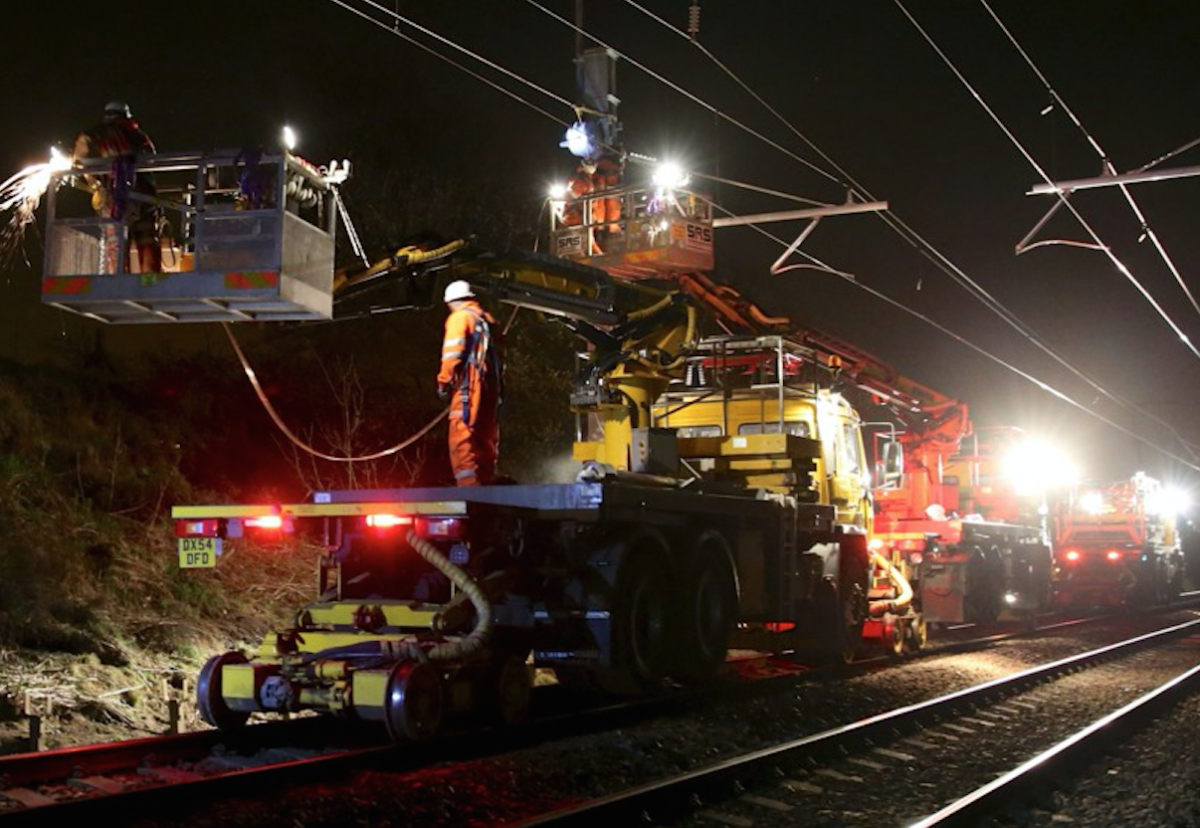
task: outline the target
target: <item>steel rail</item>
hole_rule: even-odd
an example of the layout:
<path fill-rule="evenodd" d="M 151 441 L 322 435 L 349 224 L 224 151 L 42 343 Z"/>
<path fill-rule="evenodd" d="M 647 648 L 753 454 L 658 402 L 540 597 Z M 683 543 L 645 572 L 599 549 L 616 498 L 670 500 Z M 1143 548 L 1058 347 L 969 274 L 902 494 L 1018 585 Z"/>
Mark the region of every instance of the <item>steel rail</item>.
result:
<path fill-rule="evenodd" d="M 826 756 L 847 745 L 895 740 L 897 734 L 912 729 L 950 709 L 979 704 L 992 698 L 1012 694 L 1046 680 L 1185 633 L 1200 631 L 1200 620 L 1194 620 L 1074 655 L 932 699 L 902 707 L 849 724 L 723 761 L 705 767 L 568 807 L 508 826 L 518 828 L 635 824 L 644 814 L 659 822 L 669 822 L 696 811 L 695 801 L 711 800 L 715 792 L 728 791 L 731 795 L 748 779 L 776 772 L 780 767 L 793 765 L 805 758 Z"/>
<path fill-rule="evenodd" d="M 607 703 L 580 710 L 578 705 L 555 708 L 553 688 L 540 691 L 549 713 L 520 727 L 499 731 L 468 730 L 446 735 L 406 755 L 403 745 L 381 744 L 366 737 L 353 741 L 354 731 L 344 722 L 324 717 L 258 724 L 234 733 L 206 731 L 0 757 L 0 799 L 10 807 L 0 807 L 0 820 L 12 825 L 22 817 L 40 820 L 50 814 L 141 810 L 168 798 L 235 795 L 310 774 L 326 774 L 338 768 L 360 766 L 384 757 L 393 768 L 414 769 L 439 761 L 457 761 L 505 752 L 551 739 L 588 732 L 611 725 L 624 726 L 630 717 L 654 715 L 656 711 L 716 698 L 719 692 L 731 700 L 792 687 L 801 682 L 842 680 L 885 664 L 975 650 L 1008 640 L 1044 634 L 1104 620 L 1104 616 L 1065 620 L 1033 629 L 994 633 L 898 656 L 888 654 L 841 665 L 767 677 L 760 680 L 723 685 L 719 690 L 673 691 L 630 702 Z M 220 744 L 223 768 L 200 773 L 176 771 L 176 765 L 194 763 L 212 754 Z M 314 754 L 286 761 L 267 762 L 244 758 L 249 754 L 283 748 Z M 120 783 L 121 775 L 138 777 L 134 785 Z M 76 789 L 64 798 L 60 793 L 67 788 Z"/>
<path fill-rule="evenodd" d="M 1102 717 L 1014 769 L 913 824 L 908 828 L 953 828 L 976 825 L 983 815 L 997 813 L 1015 804 L 1026 801 L 1038 792 L 1052 785 L 1061 785 L 1064 773 L 1071 765 L 1091 759 L 1132 731 L 1147 724 L 1163 707 L 1192 692 L 1200 672 L 1199 664 L 1119 709 Z"/>

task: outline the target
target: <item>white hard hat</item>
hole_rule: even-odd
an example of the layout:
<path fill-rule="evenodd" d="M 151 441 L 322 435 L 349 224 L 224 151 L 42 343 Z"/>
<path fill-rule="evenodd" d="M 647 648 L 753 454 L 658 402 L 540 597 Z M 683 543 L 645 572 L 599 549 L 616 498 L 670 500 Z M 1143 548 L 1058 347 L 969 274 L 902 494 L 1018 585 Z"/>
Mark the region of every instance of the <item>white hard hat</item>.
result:
<path fill-rule="evenodd" d="M 444 302 L 448 303 L 468 298 L 473 298 L 474 294 L 470 284 L 464 280 L 457 280 L 448 284 L 445 290 L 444 297 Z"/>
<path fill-rule="evenodd" d="M 132 118 L 130 107 L 124 101 L 114 100 L 107 103 L 104 110 L 104 116 L 106 120 L 113 120 L 123 118 Z"/>

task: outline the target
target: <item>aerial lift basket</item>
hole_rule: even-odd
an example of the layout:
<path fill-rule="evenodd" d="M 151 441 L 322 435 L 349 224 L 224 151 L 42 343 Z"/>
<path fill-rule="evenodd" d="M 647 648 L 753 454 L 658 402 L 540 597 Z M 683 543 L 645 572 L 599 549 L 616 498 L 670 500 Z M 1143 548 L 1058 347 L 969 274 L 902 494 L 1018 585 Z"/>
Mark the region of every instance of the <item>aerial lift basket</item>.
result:
<path fill-rule="evenodd" d="M 212 151 L 140 156 L 130 166 L 103 159 L 87 159 L 57 176 L 49 191 L 42 302 L 112 324 L 319 320 L 331 318 L 338 178 L 285 151 L 271 154 L 248 151 Z M 156 222 L 162 253 L 161 272 L 145 272 L 130 232 L 132 214 Z M 95 210 L 89 199 L 97 190 L 123 200 L 125 217 L 117 220 Z"/>
<path fill-rule="evenodd" d="M 684 190 L 666 190 L 655 187 L 629 187 L 598 192 L 572 202 L 552 201 L 550 237 L 554 254 L 572 261 L 597 267 L 625 279 L 652 279 L 679 272 L 709 272 L 714 266 L 711 204 L 706 198 Z M 620 216 L 615 219 L 599 220 L 602 204 L 604 214 Z"/>

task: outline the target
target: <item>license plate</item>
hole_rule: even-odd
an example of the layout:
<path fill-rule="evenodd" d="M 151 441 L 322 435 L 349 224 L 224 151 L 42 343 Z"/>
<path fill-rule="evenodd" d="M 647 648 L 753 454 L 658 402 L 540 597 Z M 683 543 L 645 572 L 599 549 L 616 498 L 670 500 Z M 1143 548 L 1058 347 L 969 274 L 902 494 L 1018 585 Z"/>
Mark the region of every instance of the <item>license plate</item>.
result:
<path fill-rule="evenodd" d="M 180 568 L 208 568 L 215 567 L 217 557 L 221 554 L 222 542 L 220 538 L 178 538 L 179 564 Z"/>

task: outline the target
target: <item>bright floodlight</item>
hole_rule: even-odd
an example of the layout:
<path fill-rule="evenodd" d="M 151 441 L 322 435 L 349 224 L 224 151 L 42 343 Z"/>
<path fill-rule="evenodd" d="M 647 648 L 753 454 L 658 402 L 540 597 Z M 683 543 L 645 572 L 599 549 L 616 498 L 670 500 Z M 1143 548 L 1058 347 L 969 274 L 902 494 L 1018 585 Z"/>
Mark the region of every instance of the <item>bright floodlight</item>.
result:
<path fill-rule="evenodd" d="M 680 165 L 674 162 L 664 162 L 658 166 L 653 175 L 652 181 L 656 186 L 668 189 L 674 189 L 686 186 L 689 182 L 689 178 Z"/>
<path fill-rule="evenodd" d="M 1104 510 L 1104 498 L 1102 492 L 1095 490 L 1088 490 L 1081 495 L 1079 501 L 1081 509 L 1087 514 L 1094 516 L 1102 514 Z"/>
<path fill-rule="evenodd" d="M 292 127 L 285 125 L 282 131 L 282 139 L 285 147 L 290 151 L 295 149 L 297 145 L 297 137 L 295 132 Z"/>
<path fill-rule="evenodd" d="M 1160 513 L 1165 517 L 1179 515 L 1188 511 L 1190 505 L 1190 497 L 1188 492 L 1174 487 L 1164 487 L 1159 496 L 1159 505 Z"/>
<path fill-rule="evenodd" d="M 550 186 L 548 193 L 551 200 L 560 201 L 565 199 L 569 188 L 564 183 L 555 183 Z"/>
<path fill-rule="evenodd" d="M 1006 475 L 1013 483 L 1019 496 L 1038 496 L 1053 488 L 1069 485 L 1078 478 L 1073 466 L 1056 450 L 1042 443 L 1034 441 L 1026 441 L 1015 446 L 1008 456 L 1005 465 Z"/>

